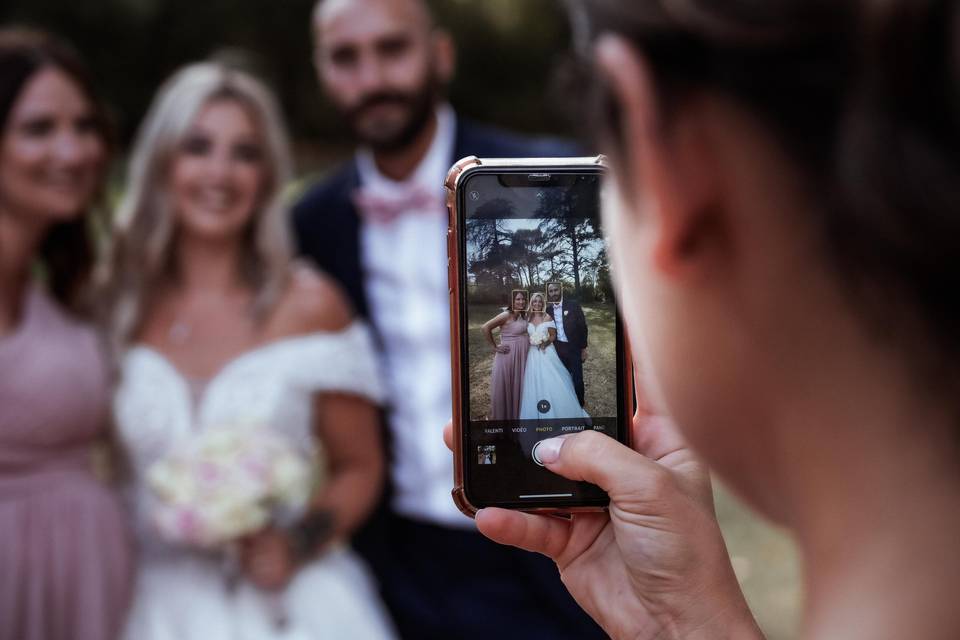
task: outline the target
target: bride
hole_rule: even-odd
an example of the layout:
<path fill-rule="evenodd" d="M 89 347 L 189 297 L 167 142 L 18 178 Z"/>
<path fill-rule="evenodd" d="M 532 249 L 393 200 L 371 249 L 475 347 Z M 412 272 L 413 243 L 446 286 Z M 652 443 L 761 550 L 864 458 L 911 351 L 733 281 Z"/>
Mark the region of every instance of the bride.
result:
<path fill-rule="evenodd" d="M 287 141 L 273 97 L 250 75 L 213 64 L 197 64 L 181 70 L 161 90 L 142 127 L 133 152 L 128 193 L 120 209 L 109 274 L 111 332 L 120 358 L 120 381 L 114 400 L 116 426 L 130 462 L 130 494 L 140 550 L 139 572 L 126 632 L 130 640 L 260 640 L 331 637 L 377 639 L 393 635 L 366 568 L 344 542 L 372 509 L 380 491 L 384 470 L 375 403 L 381 396 L 368 329 L 352 319 L 340 292 L 321 273 L 292 263 L 281 196 L 290 165 Z M 286 443 L 287 448 L 323 467 L 308 505 L 290 526 L 269 525 L 214 552 L 163 536 L 157 524 L 160 499 L 150 484 L 158 464 L 206 435 L 234 434 L 250 423 Z"/>
<path fill-rule="evenodd" d="M 530 337 L 531 347 L 528 352 L 524 373 L 521 403 L 520 419 L 577 419 L 589 417 L 579 403 L 570 373 L 562 363 L 553 344 L 557 335 L 557 327 L 552 317 L 546 311 L 545 294 L 537 292 L 531 296 L 527 330 Z"/>

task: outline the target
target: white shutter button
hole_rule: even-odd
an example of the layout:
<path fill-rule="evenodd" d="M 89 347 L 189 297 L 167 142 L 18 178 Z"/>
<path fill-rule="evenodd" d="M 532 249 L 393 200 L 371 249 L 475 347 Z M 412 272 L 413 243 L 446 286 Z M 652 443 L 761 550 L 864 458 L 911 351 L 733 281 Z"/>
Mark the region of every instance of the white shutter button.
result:
<path fill-rule="evenodd" d="M 537 465 L 541 466 L 545 466 L 543 462 L 539 459 L 538 450 L 543 441 L 542 440 L 535 443 L 533 447 L 531 455 L 533 460 Z"/>

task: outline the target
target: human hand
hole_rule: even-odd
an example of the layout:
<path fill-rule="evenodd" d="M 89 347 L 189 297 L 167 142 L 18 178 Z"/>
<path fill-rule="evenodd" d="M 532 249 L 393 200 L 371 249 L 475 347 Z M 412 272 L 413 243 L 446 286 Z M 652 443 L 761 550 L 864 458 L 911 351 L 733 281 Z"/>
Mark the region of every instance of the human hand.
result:
<path fill-rule="evenodd" d="M 478 529 L 492 540 L 545 554 L 556 562 L 564 583 L 577 602 L 614 638 L 762 638 L 739 588 L 714 514 L 709 474 L 683 442 L 671 423 L 663 418 L 638 417 L 634 420 L 635 452 L 603 434 L 590 431 L 567 437 L 544 441 L 537 453 L 548 469 L 567 478 L 592 482 L 607 491 L 611 500 L 607 513 L 575 514 L 569 519 L 491 508 L 481 510 L 476 517 Z M 444 434 L 449 446 L 453 438 L 449 424 Z"/>
<path fill-rule="evenodd" d="M 502 354 L 510 354 L 510 346 L 501 344 L 494 347 L 494 352 Z"/>
<path fill-rule="evenodd" d="M 584 347 L 581 351 L 581 360 L 582 362 L 586 362 L 588 358 L 588 349 Z"/>
<path fill-rule="evenodd" d="M 269 528 L 240 540 L 240 556 L 241 566 L 251 582 L 262 589 L 270 591 L 279 590 L 285 587 L 295 572 L 298 564 L 290 539 L 285 532 L 275 528 Z"/>

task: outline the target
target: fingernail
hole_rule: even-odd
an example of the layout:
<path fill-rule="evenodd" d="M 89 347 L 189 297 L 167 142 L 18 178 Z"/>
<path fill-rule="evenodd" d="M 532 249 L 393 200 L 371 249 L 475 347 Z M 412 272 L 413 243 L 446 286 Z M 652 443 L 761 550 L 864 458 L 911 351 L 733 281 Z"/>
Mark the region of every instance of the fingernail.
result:
<path fill-rule="evenodd" d="M 537 454 L 541 461 L 545 464 L 556 462 L 559 458 L 563 442 L 563 438 L 552 438 L 541 441 L 537 450 Z"/>

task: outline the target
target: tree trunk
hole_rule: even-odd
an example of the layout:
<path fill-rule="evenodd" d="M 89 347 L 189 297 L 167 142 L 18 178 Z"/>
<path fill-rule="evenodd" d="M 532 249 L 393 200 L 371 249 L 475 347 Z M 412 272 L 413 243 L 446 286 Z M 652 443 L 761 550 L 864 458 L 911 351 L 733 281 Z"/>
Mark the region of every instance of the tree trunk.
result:
<path fill-rule="evenodd" d="M 580 245 L 578 236 L 576 230 L 576 226 L 572 225 L 570 230 L 571 248 L 573 268 L 575 294 L 578 299 L 581 295 L 580 266 Z"/>

